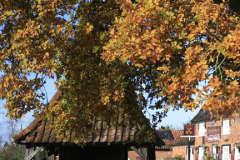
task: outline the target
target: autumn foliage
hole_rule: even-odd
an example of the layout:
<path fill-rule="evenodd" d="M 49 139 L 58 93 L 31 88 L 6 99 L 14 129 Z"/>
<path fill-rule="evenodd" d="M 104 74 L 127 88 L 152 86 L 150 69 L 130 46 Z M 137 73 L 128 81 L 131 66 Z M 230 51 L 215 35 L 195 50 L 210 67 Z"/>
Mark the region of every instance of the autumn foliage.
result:
<path fill-rule="evenodd" d="M 238 44 L 239 40 L 239 18 L 236 12 L 230 11 L 228 3 L 224 3 L 216 4 L 212 1 L 208 0 L 202 1 L 156 1 L 148 1 L 142 0 L 135 4 L 126 0 L 121 7 L 123 11 L 120 18 L 115 18 L 115 24 L 111 27 L 111 32 L 110 41 L 104 47 L 103 57 L 110 61 L 114 61 L 119 58 L 123 61 L 131 61 L 134 66 L 141 68 L 146 68 L 155 64 L 161 64 L 155 69 L 158 74 L 155 87 L 159 88 L 158 97 L 167 97 L 166 106 L 166 111 L 170 105 L 177 108 L 182 106 L 190 110 L 197 108 L 203 102 L 205 102 L 203 109 L 216 110 L 219 114 L 232 113 L 238 109 L 239 101 L 238 101 L 240 92 L 239 87 L 239 48 Z M 200 89 L 199 84 L 205 81 L 205 85 Z M 195 94 L 195 99 L 192 98 Z"/>
<path fill-rule="evenodd" d="M 97 117 L 106 119 L 115 117 L 120 114 L 133 123 L 139 122 L 140 126 L 149 122 L 141 116 L 141 111 L 145 112 L 149 109 L 158 109 L 165 108 L 163 112 L 156 112 L 151 119 L 153 125 L 160 121 L 170 108 L 192 110 L 203 105 L 203 109 L 215 110 L 220 116 L 226 113 L 233 114 L 238 111 L 240 90 L 239 83 L 239 73 L 240 58 L 239 47 L 240 35 L 239 10 L 234 6 L 239 5 L 237 1 L 185 0 L 109 0 L 103 1 L 99 0 L 87 1 L 59 0 L 7 0 L 0 3 L 0 64 L 1 76 L 0 95 L 1 99 L 6 99 L 5 108 L 9 110 L 7 116 L 19 118 L 31 110 L 35 110 L 35 116 L 40 116 L 51 119 L 57 114 L 54 125 L 60 132 L 69 129 L 76 131 L 79 138 L 77 142 L 81 143 L 92 126 L 90 122 Z M 44 100 L 47 96 L 44 87 L 47 78 L 56 79 L 55 85 L 62 93 L 59 101 L 46 106 Z"/>

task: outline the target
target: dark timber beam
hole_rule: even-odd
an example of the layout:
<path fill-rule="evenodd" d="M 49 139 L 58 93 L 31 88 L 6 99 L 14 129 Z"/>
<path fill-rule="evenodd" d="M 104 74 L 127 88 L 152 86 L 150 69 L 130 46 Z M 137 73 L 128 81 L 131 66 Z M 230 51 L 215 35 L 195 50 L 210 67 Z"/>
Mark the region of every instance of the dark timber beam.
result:
<path fill-rule="evenodd" d="M 39 147 L 39 148 L 35 150 L 35 147 L 29 147 L 31 148 L 26 148 L 25 156 L 24 160 L 35 160 L 35 157 L 34 156 L 44 147 Z"/>
<path fill-rule="evenodd" d="M 141 150 L 140 148 L 140 152 L 136 147 L 132 146 L 131 145 L 131 149 L 135 151 L 140 157 L 141 160 L 146 160 L 147 159 L 147 155 L 144 154 Z"/>

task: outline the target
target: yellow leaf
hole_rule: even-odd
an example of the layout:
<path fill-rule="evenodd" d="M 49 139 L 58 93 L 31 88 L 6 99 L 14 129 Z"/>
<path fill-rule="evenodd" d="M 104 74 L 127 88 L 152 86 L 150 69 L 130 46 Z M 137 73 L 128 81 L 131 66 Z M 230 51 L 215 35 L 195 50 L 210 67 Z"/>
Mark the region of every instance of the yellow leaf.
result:
<path fill-rule="evenodd" d="M 55 81 L 53 85 L 55 87 L 57 87 L 57 83 Z"/>
<path fill-rule="evenodd" d="M 165 108 L 165 112 L 168 112 L 168 105 L 166 105 Z"/>
<path fill-rule="evenodd" d="M 141 64 L 135 64 L 136 67 L 143 67 L 143 65 Z"/>
<path fill-rule="evenodd" d="M 111 35 L 115 34 L 114 33 L 114 27 L 110 32 Z"/>
<path fill-rule="evenodd" d="M 231 85 L 236 86 L 238 85 L 238 83 L 235 79 L 233 82 L 230 82 Z"/>

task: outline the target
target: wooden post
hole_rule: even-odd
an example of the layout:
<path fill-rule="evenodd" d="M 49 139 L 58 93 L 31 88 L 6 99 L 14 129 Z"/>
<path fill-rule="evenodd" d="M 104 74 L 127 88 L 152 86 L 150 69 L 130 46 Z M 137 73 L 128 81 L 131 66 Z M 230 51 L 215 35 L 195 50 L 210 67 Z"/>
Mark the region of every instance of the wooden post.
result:
<path fill-rule="evenodd" d="M 140 157 L 144 160 L 145 159 L 147 159 L 147 156 L 145 155 L 135 147 L 133 146 L 131 146 L 131 149 L 135 151 L 139 156 Z"/>
<path fill-rule="evenodd" d="M 156 159 L 155 154 L 155 145 L 152 145 L 148 146 L 148 156 L 149 160 L 155 160 Z"/>
<path fill-rule="evenodd" d="M 48 160 L 48 152 L 46 146 L 45 148 L 45 152 L 46 160 Z"/>
<path fill-rule="evenodd" d="M 56 156 L 55 160 L 59 160 L 59 153 L 57 153 Z"/>
<path fill-rule="evenodd" d="M 45 150 L 46 156 L 46 160 L 55 160 L 55 148 L 53 147 L 46 147 Z"/>
<path fill-rule="evenodd" d="M 19 156 L 18 160 L 21 160 L 21 148 L 20 144 L 18 144 L 19 150 Z M 22 123 L 21 125 L 21 132 L 22 130 Z M 0 144 L 1 144 L 1 143 L 0 142 Z M 1 148 L 1 147 L 0 146 L 0 148 Z"/>
<path fill-rule="evenodd" d="M 34 153 L 35 148 L 36 147 L 31 147 L 29 150 L 29 156 L 33 151 Z M 35 155 L 34 157 L 30 160 L 35 160 Z"/>
<path fill-rule="evenodd" d="M 55 160 L 60 160 L 60 147 L 56 147 L 55 150 Z"/>
<path fill-rule="evenodd" d="M 38 160 L 40 160 L 39 156 L 39 152 L 38 152 L 35 159 Z"/>
<path fill-rule="evenodd" d="M 34 146 L 26 146 L 25 158 L 23 159 L 27 159 L 27 158 L 30 154 L 34 152 L 35 148 Z M 30 160 L 35 160 L 35 157 L 34 157 Z"/>
<path fill-rule="evenodd" d="M 144 156 L 145 157 L 141 156 L 140 155 L 140 160 L 155 160 L 156 159 L 155 154 L 155 145 L 147 145 L 149 146 L 140 147 L 140 151 Z"/>
<path fill-rule="evenodd" d="M 148 147 L 143 146 L 145 147 L 140 147 L 140 152 L 146 157 L 148 157 Z M 146 160 L 144 157 L 140 156 L 140 160 Z"/>
<path fill-rule="evenodd" d="M 25 157 L 25 160 L 27 156 L 28 157 L 29 150 L 28 149 L 26 145 Z"/>
<path fill-rule="evenodd" d="M 121 160 L 127 160 L 128 158 L 128 151 L 127 147 L 122 147 L 121 150 L 121 156 L 118 158 Z"/>
<path fill-rule="evenodd" d="M 26 146 L 26 149 L 25 156 L 24 160 L 35 160 L 35 156 L 42 148 L 43 147 L 39 147 L 37 150 L 34 146 Z"/>

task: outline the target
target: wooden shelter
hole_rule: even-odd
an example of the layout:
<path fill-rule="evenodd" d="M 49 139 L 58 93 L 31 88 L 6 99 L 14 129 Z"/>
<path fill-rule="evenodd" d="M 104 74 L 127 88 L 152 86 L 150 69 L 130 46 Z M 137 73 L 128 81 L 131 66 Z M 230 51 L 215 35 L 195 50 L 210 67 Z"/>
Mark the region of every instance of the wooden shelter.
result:
<path fill-rule="evenodd" d="M 45 121 L 36 118 L 27 128 L 11 137 L 11 139 L 14 143 L 26 145 L 26 151 L 25 160 L 29 160 L 33 159 L 37 152 L 39 152 L 42 147 L 45 147 L 46 154 L 47 160 L 71 160 L 75 159 L 84 160 L 128 160 L 128 148 L 130 148 L 137 152 L 141 158 L 141 160 L 155 160 L 155 145 L 160 146 L 165 144 L 157 135 L 155 140 L 150 142 L 146 140 L 142 141 L 143 142 L 136 141 L 136 127 L 116 127 L 114 126 L 108 127 L 106 122 L 102 120 L 95 120 L 94 123 L 95 131 L 90 133 L 88 138 L 86 140 L 86 145 L 84 148 L 80 147 L 73 143 L 75 135 L 72 131 L 69 130 L 65 131 L 66 137 L 64 138 L 56 137 L 57 130 L 51 128 L 50 125 L 53 124 L 53 120 Z M 58 99 L 60 93 L 58 90 L 49 103 L 53 101 Z"/>

